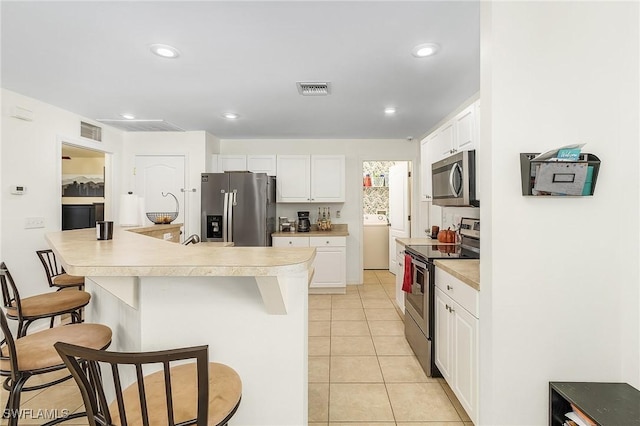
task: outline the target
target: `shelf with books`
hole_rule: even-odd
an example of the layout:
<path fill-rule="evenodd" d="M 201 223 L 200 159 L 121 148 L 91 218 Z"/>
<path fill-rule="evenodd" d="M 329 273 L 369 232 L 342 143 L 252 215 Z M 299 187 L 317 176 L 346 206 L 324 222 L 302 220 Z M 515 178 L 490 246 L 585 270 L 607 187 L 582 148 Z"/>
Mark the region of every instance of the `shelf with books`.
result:
<path fill-rule="evenodd" d="M 625 383 L 570 382 L 549 382 L 549 426 L 614 426 L 640 424 L 640 391 Z"/>

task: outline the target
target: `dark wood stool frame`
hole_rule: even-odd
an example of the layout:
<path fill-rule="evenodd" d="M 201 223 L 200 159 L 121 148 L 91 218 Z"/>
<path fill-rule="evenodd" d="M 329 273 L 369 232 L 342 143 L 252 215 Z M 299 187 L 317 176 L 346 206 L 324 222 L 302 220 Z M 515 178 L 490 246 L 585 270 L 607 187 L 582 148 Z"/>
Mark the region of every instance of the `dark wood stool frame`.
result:
<path fill-rule="evenodd" d="M 16 347 L 16 341 L 13 337 L 10 330 L 5 313 L 0 308 L 0 329 L 4 337 L 0 341 L 0 348 L 5 347 L 9 356 L 3 356 L 0 352 L 0 359 L 8 361 L 10 366 L 10 372 L 0 371 L 0 376 L 6 377 L 2 384 L 3 388 L 9 392 L 9 397 L 5 409 L 2 414 L 2 418 L 8 418 L 8 426 L 17 426 L 18 422 L 20 402 L 22 392 L 26 392 L 43 389 L 66 381 L 72 377 L 70 374 L 52 381 L 31 386 L 25 386 L 27 380 L 33 376 L 66 369 L 66 365 L 61 360 L 59 364 L 49 366 L 45 368 L 30 370 L 20 370 L 18 366 L 18 359 Z M 43 424 L 43 426 L 48 426 L 57 424 L 72 419 L 86 416 L 85 412 L 71 413 L 65 417 L 57 418 Z M 103 349 L 109 346 L 109 342 Z"/>
<path fill-rule="evenodd" d="M 99 351 L 65 343 L 58 342 L 54 346 L 67 366 L 79 387 L 83 398 L 90 426 L 113 424 L 103 386 L 104 378 L 99 364 L 103 364 L 111 371 L 116 394 L 120 425 L 126 426 L 128 421 L 124 407 L 124 402 L 119 365 L 135 366 L 137 380 L 134 384 L 137 388 L 140 400 L 143 425 L 149 426 L 148 409 L 145 387 L 145 378 L 141 367 L 146 364 L 163 364 L 164 386 L 167 404 L 167 421 L 169 426 L 178 426 L 193 425 L 204 426 L 208 425 L 209 394 L 208 345 L 160 351 L 131 353 Z M 189 360 L 196 359 L 197 391 L 197 418 L 175 423 L 173 408 L 174 404 L 170 371 L 170 362 Z M 240 399 L 230 413 L 218 424 L 225 425 L 238 409 Z"/>
<path fill-rule="evenodd" d="M 44 250 L 37 250 L 36 252 L 45 270 L 45 271 L 50 288 L 55 288 L 59 291 L 68 288 L 72 288 L 76 287 L 80 290 L 84 290 L 84 281 L 80 284 L 61 285 L 55 283 L 55 278 L 66 273 L 63 267 L 57 260 L 52 249 L 46 249 Z"/>
<path fill-rule="evenodd" d="M 72 323 L 78 323 L 82 322 L 81 309 L 89 303 L 89 302 L 65 310 L 47 312 L 41 315 L 31 316 L 24 316 L 23 311 L 22 302 L 16 285 L 5 263 L 3 261 L 0 265 L 0 290 L 2 293 L 2 303 L 5 308 L 15 308 L 17 315 L 13 315 L 7 312 L 7 318 L 19 321 L 18 322 L 17 338 L 26 336 L 28 327 L 36 320 L 50 318 L 51 320 L 50 327 L 53 327 L 53 319 L 57 316 L 65 314 L 70 314 Z"/>

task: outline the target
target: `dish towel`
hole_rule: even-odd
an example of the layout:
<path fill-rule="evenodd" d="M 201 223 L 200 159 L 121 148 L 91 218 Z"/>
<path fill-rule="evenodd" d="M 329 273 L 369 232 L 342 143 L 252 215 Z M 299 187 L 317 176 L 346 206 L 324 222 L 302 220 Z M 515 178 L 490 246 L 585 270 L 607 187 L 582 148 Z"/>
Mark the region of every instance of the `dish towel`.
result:
<path fill-rule="evenodd" d="M 404 273 L 402 289 L 403 291 L 408 293 L 412 293 L 411 287 L 413 282 L 412 275 L 412 264 L 411 260 L 412 260 L 411 256 L 405 253 L 404 266 Z"/>

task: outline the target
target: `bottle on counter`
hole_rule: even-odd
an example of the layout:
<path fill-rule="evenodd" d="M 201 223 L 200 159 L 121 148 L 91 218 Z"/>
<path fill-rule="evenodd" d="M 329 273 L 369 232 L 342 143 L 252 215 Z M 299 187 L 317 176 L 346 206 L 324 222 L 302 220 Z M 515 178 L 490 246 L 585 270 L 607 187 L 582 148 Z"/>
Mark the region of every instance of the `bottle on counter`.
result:
<path fill-rule="evenodd" d="M 327 229 L 327 223 L 326 212 L 326 208 L 323 209 L 321 225 L 320 230 L 324 230 L 323 231 Z"/>
<path fill-rule="evenodd" d="M 328 207 L 327 210 L 327 230 L 331 230 L 331 222 L 330 207 Z"/>
<path fill-rule="evenodd" d="M 318 207 L 318 213 L 316 225 L 318 230 L 321 230 L 321 209 L 322 208 Z"/>

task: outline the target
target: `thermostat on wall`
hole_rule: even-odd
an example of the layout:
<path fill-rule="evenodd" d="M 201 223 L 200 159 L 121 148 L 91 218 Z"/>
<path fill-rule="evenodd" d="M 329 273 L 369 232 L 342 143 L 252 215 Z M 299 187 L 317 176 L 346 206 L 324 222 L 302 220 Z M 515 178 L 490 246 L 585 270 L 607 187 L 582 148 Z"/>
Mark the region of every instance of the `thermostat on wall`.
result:
<path fill-rule="evenodd" d="M 26 186 L 16 185 L 12 185 L 11 188 L 11 194 L 21 195 L 25 194 L 27 190 Z"/>

